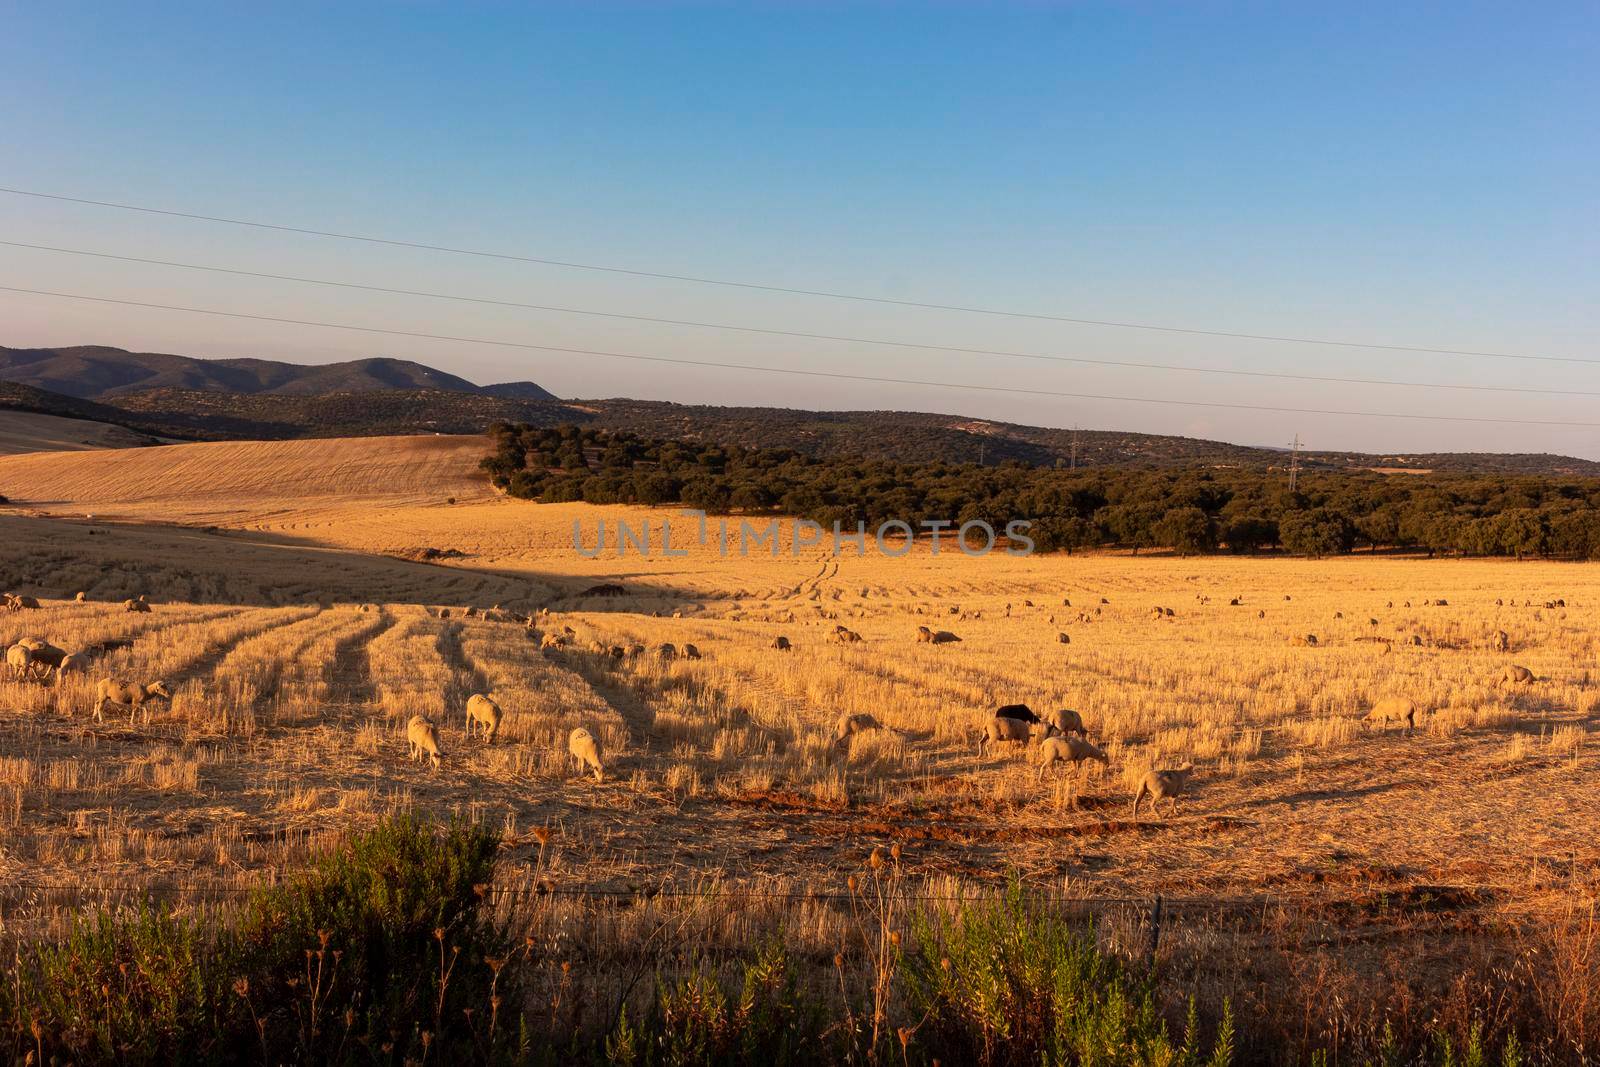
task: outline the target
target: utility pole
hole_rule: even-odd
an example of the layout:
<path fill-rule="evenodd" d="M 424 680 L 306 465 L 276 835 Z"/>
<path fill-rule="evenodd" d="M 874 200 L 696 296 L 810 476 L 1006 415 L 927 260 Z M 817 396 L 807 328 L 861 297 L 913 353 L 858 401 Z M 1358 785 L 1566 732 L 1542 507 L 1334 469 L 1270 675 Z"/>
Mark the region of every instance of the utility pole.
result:
<path fill-rule="evenodd" d="M 1303 445 L 1296 433 L 1291 446 L 1291 461 L 1289 469 L 1289 491 L 1292 493 L 1296 491 L 1299 466 L 1299 452 Z"/>
<path fill-rule="evenodd" d="M 986 445 L 984 443 L 980 443 L 979 467 L 984 466 L 985 460 Z"/>
<path fill-rule="evenodd" d="M 1071 450 L 1071 470 L 1075 472 L 1077 465 L 1079 442 L 1079 430 L 1075 424 L 1073 431 Z"/>

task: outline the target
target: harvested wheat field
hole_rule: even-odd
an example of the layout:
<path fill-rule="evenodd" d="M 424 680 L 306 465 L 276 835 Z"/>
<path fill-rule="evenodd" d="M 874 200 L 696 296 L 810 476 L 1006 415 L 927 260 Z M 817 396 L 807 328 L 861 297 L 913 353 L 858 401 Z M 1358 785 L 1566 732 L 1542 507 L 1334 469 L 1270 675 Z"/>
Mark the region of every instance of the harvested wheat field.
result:
<path fill-rule="evenodd" d="M 269 875 L 309 840 L 361 825 L 394 805 L 457 812 L 501 826 L 527 877 L 621 889 L 716 878 L 835 885 L 866 848 L 901 842 L 916 874 L 996 882 L 1012 874 L 1080 896 L 1341 896 L 1449 884 L 1506 907 L 1588 883 L 1600 855 L 1591 831 L 1600 809 L 1591 789 L 1600 576 L 1565 565 L 1349 558 L 1331 561 L 933 555 L 920 544 L 907 556 L 771 552 L 743 560 L 694 543 L 692 516 L 676 516 L 688 556 L 578 555 L 571 525 L 660 520 L 664 514 L 494 499 L 472 475 L 473 441 L 418 438 L 152 448 L 97 457 L 103 471 L 70 454 L 0 460 L 0 481 L 29 512 L 126 514 L 139 522 L 8 517 L 4 586 L 44 604 L 0 619 L 0 646 L 32 633 L 89 658 L 88 670 L 53 684 L 13 678 L 0 691 L 10 747 L 0 779 L 10 836 L 5 876 L 241 884 Z M 977 748 L 981 725 L 999 704 L 1075 709 L 1109 761 L 1034 767 L 1037 742 Z M 88 714 L 97 677 L 167 681 L 174 697 L 98 723 Z M 1130 814 L 1133 791 L 1149 768 L 1196 765 L 1176 812 Z M 444 753 L 439 770 L 406 759 L 405 725 L 414 713 L 436 720 Z M 465 738 L 465 699 L 491 693 L 506 713 L 494 742 Z M 582 725 L 601 742 L 606 778 L 579 778 L 564 743 Z M 1392 696 L 1415 702 L 1413 723 L 1363 721 L 1372 704 Z M 836 722 L 867 713 L 881 726 L 835 740 Z M 919 641 L 918 626 L 955 633 L 958 643 Z M 129 614 L 121 601 L 143 593 L 156 609 Z M 1503 683 L 1509 664 L 1529 668 L 1533 682 Z M 622 596 L 582 595 L 600 581 L 621 585 Z"/>

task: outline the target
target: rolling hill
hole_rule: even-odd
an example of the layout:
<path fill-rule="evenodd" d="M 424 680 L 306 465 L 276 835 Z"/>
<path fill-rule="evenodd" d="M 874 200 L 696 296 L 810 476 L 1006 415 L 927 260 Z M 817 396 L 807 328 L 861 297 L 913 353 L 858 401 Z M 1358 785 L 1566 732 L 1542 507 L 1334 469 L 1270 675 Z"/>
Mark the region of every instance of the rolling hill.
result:
<path fill-rule="evenodd" d="M 260 359 L 205 359 L 161 353 L 136 353 L 101 345 L 57 348 L 14 349 L 0 347 L 0 378 L 80 399 L 105 400 L 133 392 L 166 389 L 235 393 L 244 395 L 277 394 L 306 396 L 332 393 L 404 390 L 435 390 L 487 395 L 506 395 L 524 399 L 554 399 L 553 395 L 529 381 L 488 387 L 507 391 L 496 394 L 457 376 L 407 360 L 374 358 L 323 365 L 304 365 Z"/>
<path fill-rule="evenodd" d="M 926 412 L 866 411 L 823 412 L 784 408 L 689 405 L 623 398 L 563 401 L 531 381 L 481 386 L 408 360 L 370 359 L 323 366 L 306 366 L 262 360 L 205 360 L 100 347 L 0 350 L 1 408 L 113 424 L 145 435 L 196 440 L 269 440 L 434 433 L 478 435 L 493 423 L 584 424 L 656 438 L 685 439 L 793 450 L 828 459 L 944 460 L 954 464 L 1019 462 L 1035 466 L 1203 466 L 1275 469 L 1287 462 L 1284 450 L 1176 436 L 1104 430 L 1072 431 Z M 1552 454 L 1433 453 L 1390 455 L 1349 452 L 1304 452 L 1300 459 L 1307 469 L 1571 477 L 1600 477 L 1600 462 Z"/>

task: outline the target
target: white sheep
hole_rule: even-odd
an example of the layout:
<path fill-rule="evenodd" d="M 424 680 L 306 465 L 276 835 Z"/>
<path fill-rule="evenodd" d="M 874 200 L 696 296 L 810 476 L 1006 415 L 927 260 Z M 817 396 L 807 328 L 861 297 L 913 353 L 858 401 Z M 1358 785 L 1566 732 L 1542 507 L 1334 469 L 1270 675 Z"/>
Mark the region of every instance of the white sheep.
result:
<path fill-rule="evenodd" d="M 1532 671 L 1527 668 L 1513 664 L 1505 666 L 1500 678 L 1500 685 L 1505 686 L 1525 685 L 1533 683 L 1536 679 Z"/>
<path fill-rule="evenodd" d="M 578 727 L 570 733 L 568 746 L 569 752 L 577 762 L 580 775 L 587 769 L 592 768 L 597 782 L 603 781 L 604 774 L 599 743 L 586 728 Z"/>
<path fill-rule="evenodd" d="M 469 739 L 473 735 L 475 722 L 484 726 L 485 741 L 492 742 L 497 734 L 503 717 L 502 709 L 495 701 L 485 694 L 473 694 L 467 700 L 465 709 L 466 715 L 466 734 Z"/>
<path fill-rule="evenodd" d="M 1375 703 L 1365 717 L 1365 721 L 1375 726 L 1393 722 L 1403 723 L 1406 729 L 1414 728 L 1417 705 L 1408 698 L 1396 696 L 1383 699 Z"/>
<path fill-rule="evenodd" d="M 1072 736 L 1053 736 L 1045 738 L 1041 743 L 1038 756 L 1039 764 L 1038 778 L 1042 781 L 1046 769 L 1057 762 L 1081 763 L 1087 760 L 1096 760 L 1105 765 L 1109 765 L 1109 759 L 1104 751 L 1084 738 Z"/>
<path fill-rule="evenodd" d="M 1053 712 L 1048 712 L 1042 717 L 1042 721 L 1052 726 L 1060 734 L 1076 733 L 1086 737 L 1087 732 L 1081 715 L 1073 709 L 1059 709 Z"/>
<path fill-rule="evenodd" d="M 840 715 L 836 722 L 832 743 L 835 747 L 840 749 L 848 747 L 850 737 L 859 733 L 882 729 L 881 725 L 874 716 L 866 713 L 850 714 L 846 713 Z"/>
<path fill-rule="evenodd" d="M 1026 720 L 996 715 L 985 723 L 978 740 L 978 750 L 980 757 L 986 754 L 989 743 L 1016 742 L 1026 745 L 1033 736 L 1049 737 L 1056 736 L 1058 732 L 1054 726 L 1044 722 L 1034 723 Z"/>
<path fill-rule="evenodd" d="M 1135 794 L 1133 805 L 1133 818 L 1137 819 L 1140 802 L 1147 793 L 1152 799 L 1152 809 L 1159 814 L 1158 804 L 1163 799 L 1170 799 L 1174 816 L 1178 806 L 1178 797 L 1186 791 L 1189 777 L 1194 768 L 1192 763 L 1186 763 L 1179 768 L 1152 770 L 1143 777 Z"/>
<path fill-rule="evenodd" d="M 407 728 L 408 752 L 409 758 L 414 761 L 425 757 L 431 759 L 433 768 L 437 770 L 442 760 L 442 752 L 435 723 L 427 717 L 419 714 L 414 716 L 409 720 Z"/>
<path fill-rule="evenodd" d="M 153 699 L 171 700 L 172 695 L 162 680 L 140 685 L 116 679 L 103 679 L 97 684 L 94 717 L 95 721 L 102 721 L 104 709 L 107 704 L 128 708 L 130 713 L 129 723 L 133 722 L 139 708 L 145 703 Z"/>

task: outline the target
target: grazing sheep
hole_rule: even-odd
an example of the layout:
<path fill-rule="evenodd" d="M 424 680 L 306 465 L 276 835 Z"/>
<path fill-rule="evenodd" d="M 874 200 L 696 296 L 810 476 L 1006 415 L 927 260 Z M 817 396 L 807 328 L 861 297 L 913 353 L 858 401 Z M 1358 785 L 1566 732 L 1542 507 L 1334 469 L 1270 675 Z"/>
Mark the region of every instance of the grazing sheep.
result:
<path fill-rule="evenodd" d="M 1290 645 L 1297 647 L 1316 647 L 1318 644 L 1318 638 L 1313 634 L 1307 634 L 1305 635 L 1295 635 L 1290 638 Z"/>
<path fill-rule="evenodd" d="M 1030 723 L 1037 723 L 1044 721 L 1026 705 L 1020 703 L 1001 706 L 994 713 L 995 717 L 1015 719 Z"/>
<path fill-rule="evenodd" d="M 130 713 L 129 723 L 133 722 L 140 706 L 152 699 L 164 699 L 170 701 L 173 696 L 162 681 L 156 681 L 143 686 L 115 679 L 103 679 L 97 684 L 94 721 L 102 721 L 105 707 L 108 703 L 115 706 L 128 708 Z"/>
<path fill-rule="evenodd" d="M 607 654 L 614 660 L 622 660 L 626 655 L 626 651 L 621 645 L 614 645 L 607 650 Z"/>
<path fill-rule="evenodd" d="M 1408 730 L 1415 726 L 1416 704 L 1407 697 L 1389 697 L 1376 702 L 1363 719 L 1376 727 L 1391 722 L 1400 722 Z"/>
<path fill-rule="evenodd" d="M 569 752 L 577 760 L 580 776 L 587 768 L 592 768 L 597 782 L 603 781 L 603 769 L 599 745 L 591 733 L 580 726 L 569 734 Z"/>
<path fill-rule="evenodd" d="M 1019 742 L 1025 745 L 1034 736 L 1051 737 L 1056 735 L 1055 728 L 1047 724 L 997 715 L 985 723 L 978 741 L 978 750 L 980 757 L 986 754 L 989 743 L 1010 742 Z"/>
<path fill-rule="evenodd" d="M 427 717 L 419 714 L 414 716 L 409 720 L 407 728 L 408 755 L 413 762 L 425 757 L 431 760 L 433 768 L 437 770 L 442 762 L 442 753 L 437 728 L 434 722 Z"/>
<path fill-rule="evenodd" d="M 440 607 L 438 617 L 441 619 L 450 619 L 450 609 L 448 608 Z"/>
<path fill-rule="evenodd" d="M 1494 651 L 1509 651 L 1509 635 L 1504 631 L 1498 630 L 1491 636 L 1491 646 Z"/>
<path fill-rule="evenodd" d="M 1190 775 L 1194 769 L 1192 763 L 1186 763 L 1179 768 L 1154 770 L 1147 773 L 1140 783 L 1135 795 L 1133 806 L 1133 818 L 1137 819 L 1141 799 L 1147 794 L 1152 798 L 1152 810 L 1159 814 L 1158 803 L 1164 799 L 1171 799 L 1173 815 L 1177 812 L 1178 798 L 1186 791 Z"/>
<path fill-rule="evenodd" d="M 686 660 L 700 660 L 703 656 L 694 644 L 686 643 L 683 647 L 683 655 Z"/>
<path fill-rule="evenodd" d="M 466 735 L 469 739 L 474 731 L 474 723 L 483 724 L 486 742 L 492 742 L 496 736 L 503 718 L 502 710 L 496 701 L 484 694 L 473 694 L 468 699 L 465 706 L 466 720 Z"/>
<path fill-rule="evenodd" d="M 835 631 L 834 638 L 838 643 L 846 644 L 853 643 L 859 643 L 864 640 L 859 633 L 841 626 Z"/>
<path fill-rule="evenodd" d="M 1047 768 L 1058 762 L 1066 762 L 1076 764 L 1089 760 L 1096 760 L 1105 765 L 1109 765 L 1109 758 L 1103 750 L 1083 738 L 1075 737 L 1048 737 L 1041 742 L 1038 755 L 1039 767 L 1038 779 L 1042 780 Z"/>
<path fill-rule="evenodd" d="M 1342 611 L 1336 611 L 1334 615 L 1334 619 L 1338 620 L 1343 618 L 1343 614 Z"/>
<path fill-rule="evenodd" d="M 41 604 L 35 597 L 11 594 L 7 605 L 12 611 L 31 610 L 41 610 Z"/>
<path fill-rule="evenodd" d="M 148 603 L 142 599 L 128 599 L 123 602 L 124 610 L 129 613 L 149 613 L 151 609 Z"/>
<path fill-rule="evenodd" d="M 872 715 L 864 713 L 851 714 L 846 713 L 840 715 L 836 723 L 832 743 L 835 748 L 842 749 L 847 747 L 851 736 L 869 731 L 882 729 L 881 725 Z"/>
<path fill-rule="evenodd" d="M 961 642 L 961 638 L 953 633 L 948 631 L 941 630 L 934 633 L 930 642 L 934 644 L 956 643 Z"/>
<path fill-rule="evenodd" d="M 1065 645 L 1071 643 L 1070 636 L 1064 632 L 1059 632 L 1057 635 L 1057 642 Z"/>
<path fill-rule="evenodd" d="M 87 594 L 83 591 L 78 591 L 74 597 L 74 601 L 78 603 L 85 603 L 87 600 Z"/>
<path fill-rule="evenodd" d="M 642 655 L 646 650 L 645 645 L 638 643 L 627 645 L 626 654 L 630 657 L 636 657 Z"/>
<path fill-rule="evenodd" d="M 1409 636 L 1406 642 L 1409 645 L 1416 647 L 1421 647 L 1424 643 L 1420 635 L 1414 634 Z"/>
<path fill-rule="evenodd" d="M 465 618 L 473 618 L 477 617 L 479 613 L 477 607 L 468 606 L 462 611 Z"/>
<path fill-rule="evenodd" d="M 41 647 L 28 649 L 32 668 L 42 675 L 54 671 L 59 675 L 63 670 L 68 661 L 73 658 L 65 650 L 50 644 L 45 644 Z M 72 666 L 77 666 L 75 661 Z"/>
<path fill-rule="evenodd" d="M 776 650 L 788 652 L 792 650 L 793 646 L 789 639 L 785 636 L 779 635 L 774 640 L 771 647 Z"/>
<path fill-rule="evenodd" d="M 917 627 L 916 640 L 917 643 L 932 643 L 934 636 L 934 632 L 924 624 Z"/>
<path fill-rule="evenodd" d="M 1043 716 L 1040 721 L 1051 726 L 1062 735 L 1073 733 L 1086 737 L 1086 730 L 1082 717 L 1075 709 L 1058 709 Z"/>
<path fill-rule="evenodd" d="M 676 646 L 671 643 L 662 643 L 657 650 L 660 659 L 664 661 L 671 661 L 677 659 L 679 654 Z"/>
<path fill-rule="evenodd" d="M 540 645 L 540 649 L 546 651 L 559 649 L 566 644 L 566 640 L 564 636 L 548 632 L 541 637 Z"/>
<path fill-rule="evenodd" d="M 32 650 L 19 643 L 11 646 L 7 649 L 6 658 L 7 665 L 14 679 L 21 680 L 31 675 L 32 671 Z"/>
<path fill-rule="evenodd" d="M 1500 685 L 1507 686 L 1532 684 L 1536 679 L 1532 671 L 1519 665 L 1512 664 L 1505 667 L 1500 678 Z"/>

